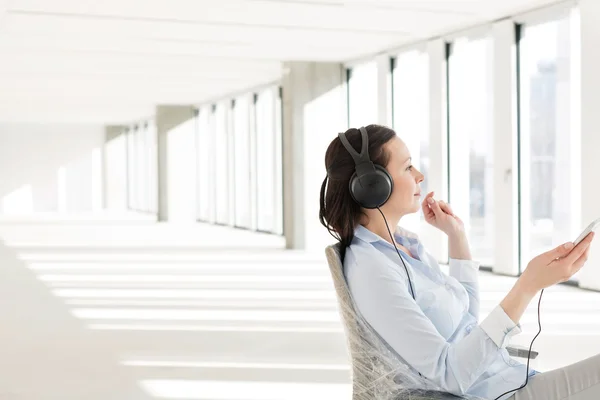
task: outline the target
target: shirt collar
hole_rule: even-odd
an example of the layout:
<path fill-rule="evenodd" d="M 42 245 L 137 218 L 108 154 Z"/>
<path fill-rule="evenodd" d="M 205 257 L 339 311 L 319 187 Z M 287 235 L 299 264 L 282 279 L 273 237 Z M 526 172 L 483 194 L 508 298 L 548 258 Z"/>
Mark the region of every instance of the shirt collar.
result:
<path fill-rule="evenodd" d="M 380 241 L 385 241 L 380 236 L 359 224 L 355 230 L 354 236 L 366 242 L 372 243 Z M 417 234 L 405 229 L 398 226 L 395 231 L 395 235 L 397 235 L 408 238 L 413 239 L 419 239 Z"/>

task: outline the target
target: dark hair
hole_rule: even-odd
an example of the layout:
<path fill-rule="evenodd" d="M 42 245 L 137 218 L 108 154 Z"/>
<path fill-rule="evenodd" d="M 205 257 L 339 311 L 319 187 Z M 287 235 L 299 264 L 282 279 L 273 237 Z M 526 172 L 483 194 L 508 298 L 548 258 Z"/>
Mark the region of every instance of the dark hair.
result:
<path fill-rule="evenodd" d="M 322 184 L 320 194 L 320 205 L 319 218 L 322 225 L 326 227 L 331 235 L 341 242 L 343 249 L 350 245 L 354 237 L 354 231 L 363 213 L 360 206 L 353 200 L 349 188 L 349 181 L 355 170 L 355 164 L 350 154 L 343 145 L 337 136 L 328 146 L 325 156 L 325 164 L 327 175 Z M 390 156 L 388 152 L 384 150 L 384 145 L 397 135 L 395 131 L 387 127 L 373 124 L 365 127 L 368 137 L 369 144 L 368 149 L 370 159 L 373 163 L 386 167 L 389 161 Z M 358 129 L 352 128 L 345 132 L 346 138 L 356 151 L 360 153 L 362 142 L 361 134 Z"/>

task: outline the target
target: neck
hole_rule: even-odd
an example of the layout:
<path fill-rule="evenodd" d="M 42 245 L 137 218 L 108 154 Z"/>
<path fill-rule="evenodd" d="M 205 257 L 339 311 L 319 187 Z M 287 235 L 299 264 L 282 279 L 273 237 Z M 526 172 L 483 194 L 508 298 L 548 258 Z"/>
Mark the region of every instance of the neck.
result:
<path fill-rule="evenodd" d="M 399 223 L 401 217 L 398 217 L 387 215 L 384 210 L 382 210 L 384 214 L 388 224 L 389 228 L 389 233 L 385 222 L 381 214 L 378 210 L 368 210 L 374 212 L 368 212 L 368 218 L 361 224 L 372 232 L 378 235 L 383 239 L 387 241 L 391 244 L 395 244 L 390 237 L 390 231 L 393 236 Z"/>

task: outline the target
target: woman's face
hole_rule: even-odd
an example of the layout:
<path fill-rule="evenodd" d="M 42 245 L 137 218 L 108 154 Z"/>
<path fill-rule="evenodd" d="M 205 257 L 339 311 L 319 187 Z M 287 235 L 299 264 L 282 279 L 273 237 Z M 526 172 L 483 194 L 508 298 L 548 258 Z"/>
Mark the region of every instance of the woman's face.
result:
<path fill-rule="evenodd" d="M 390 198 L 382 208 L 400 217 L 407 214 L 416 212 L 420 209 L 421 201 L 420 183 L 424 180 L 423 174 L 412 165 L 409 150 L 401 139 L 396 136 L 385 145 L 385 149 L 389 155 L 389 162 L 386 168 L 393 180 L 394 187 Z"/>

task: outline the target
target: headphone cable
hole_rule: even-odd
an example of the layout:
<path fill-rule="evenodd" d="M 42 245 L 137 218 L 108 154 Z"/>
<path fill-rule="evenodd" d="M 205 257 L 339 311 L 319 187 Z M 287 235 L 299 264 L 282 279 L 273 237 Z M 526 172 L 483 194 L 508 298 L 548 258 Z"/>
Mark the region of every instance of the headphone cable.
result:
<path fill-rule="evenodd" d="M 385 216 L 379 207 L 376 207 L 377 209 L 381 214 L 383 218 L 391 240 L 402 263 L 406 271 L 409 283 L 412 296 L 415 301 L 416 301 L 416 299 L 409 272 L 407 267 L 395 243 L 395 240 L 392 234 Z"/>
<path fill-rule="evenodd" d="M 544 289 L 542 289 L 540 295 L 538 302 L 538 326 L 539 330 L 532 340 L 528 352 L 527 367 L 525 383 L 519 387 L 508 391 L 503 393 L 493 400 L 497 400 L 506 394 L 519 390 L 523 388 L 528 384 L 529 372 L 530 360 L 533 343 L 540 334 L 542 330 L 541 321 L 541 317 L 540 308 L 542 296 L 544 292 Z"/>

